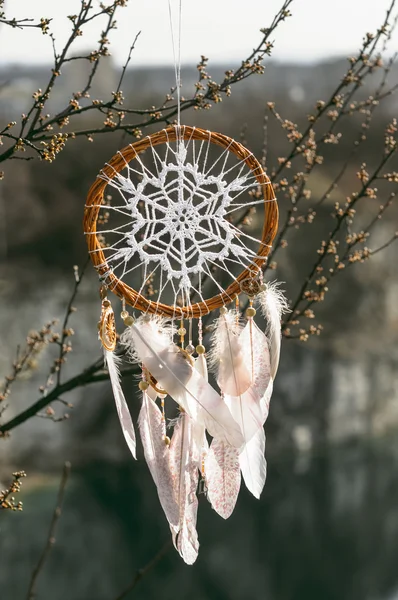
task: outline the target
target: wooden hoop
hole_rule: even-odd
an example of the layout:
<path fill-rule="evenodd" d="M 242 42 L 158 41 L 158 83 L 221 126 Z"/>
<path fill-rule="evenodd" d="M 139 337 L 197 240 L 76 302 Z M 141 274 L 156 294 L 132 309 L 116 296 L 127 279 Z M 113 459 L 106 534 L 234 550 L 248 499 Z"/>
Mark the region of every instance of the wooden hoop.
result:
<path fill-rule="evenodd" d="M 175 126 L 168 127 L 122 149 L 101 169 L 101 174 L 92 185 L 88 193 L 84 215 L 83 225 L 91 259 L 100 276 L 104 278 L 108 288 L 118 296 L 125 299 L 126 303 L 139 310 L 171 317 L 198 318 L 230 302 L 241 293 L 240 282 L 256 275 L 263 265 L 269 252 L 278 227 L 278 208 L 273 188 L 261 165 L 251 152 L 238 142 L 222 134 L 184 125 L 179 128 Z M 97 220 L 108 181 L 118 173 L 132 160 L 149 147 L 175 141 L 179 137 L 185 140 L 202 140 L 215 144 L 235 154 L 238 159 L 245 162 L 256 178 L 263 192 L 265 216 L 260 245 L 252 265 L 245 269 L 225 291 L 205 301 L 199 302 L 188 307 L 171 306 L 149 300 L 119 279 L 107 266 L 107 261 L 97 236 Z"/>

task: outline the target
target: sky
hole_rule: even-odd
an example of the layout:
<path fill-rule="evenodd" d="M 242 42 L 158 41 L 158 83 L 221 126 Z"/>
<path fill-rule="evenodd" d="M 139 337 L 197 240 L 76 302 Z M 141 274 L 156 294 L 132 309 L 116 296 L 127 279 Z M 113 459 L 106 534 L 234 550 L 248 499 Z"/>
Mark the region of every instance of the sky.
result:
<path fill-rule="evenodd" d="M 276 43 L 273 55 L 277 60 L 298 61 L 318 61 L 325 58 L 352 54 L 360 45 L 364 33 L 375 30 L 382 22 L 391 0 L 294 0 L 291 9 L 293 16 L 280 26 L 274 37 Z M 196 64 L 201 54 L 208 56 L 212 62 L 231 64 L 249 54 L 261 38 L 259 29 L 270 24 L 274 15 L 282 4 L 282 0 L 182 0 L 182 20 L 181 53 L 183 64 Z M 132 65 L 159 64 L 173 64 L 173 56 L 168 7 L 168 0 L 129 0 L 128 8 L 119 9 L 118 29 L 110 35 L 112 55 L 117 63 L 124 63 L 129 47 L 136 34 L 141 31 L 132 60 Z M 0 63 L 49 63 L 52 59 L 51 39 L 34 29 L 19 30 L 0 25 Z M 76 13 L 80 4 L 79 0 L 5 0 L 6 15 L 18 18 L 29 17 L 37 19 L 43 16 L 53 18 L 51 25 L 60 49 L 71 27 L 66 15 Z M 100 30 L 99 25 L 88 27 L 83 37 L 78 40 L 75 49 L 94 49 Z M 170 0 L 173 15 L 177 16 L 179 0 Z M 398 34 L 394 35 L 391 48 L 398 51 Z M 178 37 L 178 27 L 174 33 Z"/>

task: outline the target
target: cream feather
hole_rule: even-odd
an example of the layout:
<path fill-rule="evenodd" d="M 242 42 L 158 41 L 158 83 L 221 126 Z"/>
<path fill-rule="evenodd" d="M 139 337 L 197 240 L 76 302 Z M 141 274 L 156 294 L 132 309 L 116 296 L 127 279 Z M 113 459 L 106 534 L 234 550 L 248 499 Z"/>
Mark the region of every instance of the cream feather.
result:
<path fill-rule="evenodd" d="M 187 413 L 182 412 L 174 429 L 170 447 L 170 465 L 174 483 L 175 500 L 179 507 L 179 519 L 178 526 L 172 528 L 173 542 L 184 561 L 188 564 L 193 564 L 197 558 L 199 547 L 196 525 L 198 505 L 198 500 L 196 494 L 199 474 L 197 464 L 197 451 L 193 438 L 193 431 L 194 423 Z"/>
<path fill-rule="evenodd" d="M 217 382 L 222 392 L 232 396 L 238 396 L 242 394 L 250 387 L 251 381 L 251 377 L 245 361 L 244 350 L 240 342 L 241 327 L 238 321 L 236 311 L 229 311 L 220 316 L 216 321 L 215 328 L 212 338 L 212 346 L 210 354 L 210 365 L 216 374 L 217 378 Z"/>
<path fill-rule="evenodd" d="M 170 525 L 178 526 L 179 520 L 179 507 L 175 499 L 174 490 L 174 483 L 170 467 L 169 454 L 169 448 L 165 443 L 163 436 L 163 421 L 162 414 L 159 408 L 145 391 L 143 394 L 142 406 L 138 420 L 141 438 L 144 450 L 144 455 L 153 479 L 156 485 L 160 502 Z"/>
<path fill-rule="evenodd" d="M 277 282 L 267 284 L 266 290 L 258 295 L 258 297 L 263 314 L 267 320 L 267 326 L 266 333 L 269 343 L 271 362 L 271 378 L 275 379 L 279 364 L 281 343 L 281 315 L 289 310 L 287 301 Z"/>
<path fill-rule="evenodd" d="M 129 328 L 128 336 L 123 333 L 125 341 L 129 337 L 134 349 L 140 360 L 158 382 L 177 403 L 185 409 L 192 418 L 202 422 L 213 437 L 221 439 L 236 447 L 240 447 L 244 441 L 239 428 L 219 394 L 208 383 L 190 364 L 180 352 L 175 344 L 167 340 L 167 336 L 156 331 L 154 337 L 150 336 L 153 331 L 152 323 L 146 319 L 139 320 Z"/>
<path fill-rule="evenodd" d="M 134 458 L 136 458 L 136 439 L 134 427 L 130 412 L 121 387 L 119 366 L 120 360 L 113 352 L 104 349 L 105 360 L 108 370 L 112 387 L 114 397 L 118 415 L 122 430 L 127 444 Z"/>

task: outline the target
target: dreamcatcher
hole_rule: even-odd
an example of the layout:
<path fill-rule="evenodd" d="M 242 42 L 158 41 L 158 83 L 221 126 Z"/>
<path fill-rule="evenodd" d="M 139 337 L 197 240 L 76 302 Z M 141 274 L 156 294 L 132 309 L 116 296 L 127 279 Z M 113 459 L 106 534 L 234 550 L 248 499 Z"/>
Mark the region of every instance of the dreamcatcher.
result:
<path fill-rule="evenodd" d="M 107 292 L 112 292 L 121 299 L 121 318 L 126 328 L 120 337 L 120 346 L 130 361 L 137 363 L 142 371 L 138 386 L 143 396 L 138 423 L 145 456 L 173 536 L 174 545 L 186 563 L 191 564 L 196 560 L 199 545 L 196 529 L 199 490 L 203 490 L 215 510 L 224 518 L 230 517 L 236 503 L 242 477 L 249 491 L 258 499 L 266 480 L 265 439 L 263 425 L 267 418 L 274 379 L 278 368 L 281 333 L 281 316 L 286 304 L 278 286 L 263 282 L 263 268 L 277 229 L 278 209 L 272 186 L 260 163 L 244 146 L 224 135 L 180 124 L 179 111 L 177 124 L 147 137 L 122 149 L 104 166 L 88 194 L 84 218 L 84 227 L 91 259 L 99 275 L 102 306 L 99 331 L 122 429 L 130 450 L 135 458 L 136 442 L 133 424 L 120 382 L 115 316 Z M 265 333 L 255 324 L 256 306 L 260 306 L 267 323 Z M 215 380 L 214 385 L 208 381 L 208 363 Z M 180 76 L 177 68 L 177 91 L 179 107 Z M 260 219 L 253 215 L 258 207 Z"/>

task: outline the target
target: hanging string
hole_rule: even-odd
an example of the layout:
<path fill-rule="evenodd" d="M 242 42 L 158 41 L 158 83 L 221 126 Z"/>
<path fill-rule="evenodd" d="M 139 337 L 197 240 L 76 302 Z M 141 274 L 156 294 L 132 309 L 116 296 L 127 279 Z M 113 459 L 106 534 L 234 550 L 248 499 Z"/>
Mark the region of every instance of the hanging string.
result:
<path fill-rule="evenodd" d="M 181 121 L 180 117 L 181 111 L 181 43 L 182 21 L 182 0 L 178 0 L 178 23 L 177 46 L 176 43 L 173 22 L 171 0 L 168 0 L 169 16 L 173 53 L 174 66 L 176 83 L 177 103 L 177 117 L 178 133 L 179 135 Z"/>
<path fill-rule="evenodd" d="M 177 99 L 177 103 L 178 115 L 177 113 L 178 125 L 180 126 L 181 102 L 181 49 L 182 27 L 182 0 L 179 0 L 179 16 L 178 39 L 178 76 Z"/>

